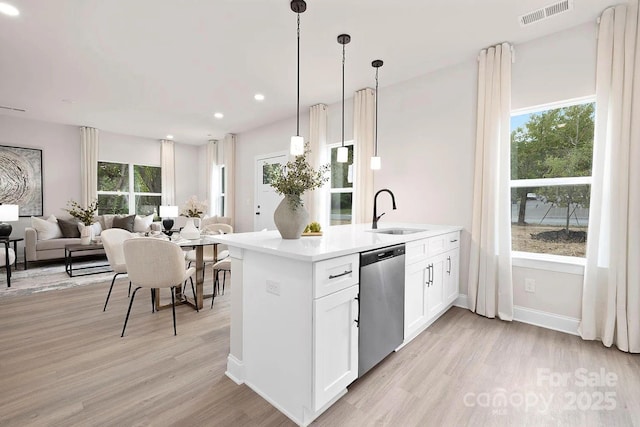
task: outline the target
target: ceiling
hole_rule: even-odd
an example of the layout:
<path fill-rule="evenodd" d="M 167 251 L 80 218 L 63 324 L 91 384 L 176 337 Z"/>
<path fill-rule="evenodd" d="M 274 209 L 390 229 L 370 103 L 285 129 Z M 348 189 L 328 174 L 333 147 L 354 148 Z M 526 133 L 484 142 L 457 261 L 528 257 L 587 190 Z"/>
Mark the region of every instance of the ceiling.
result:
<path fill-rule="evenodd" d="M 230 132 L 240 133 L 296 114 L 296 14 L 289 9 L 289 0 L 0 0 L 15 5 L 22 13 L 17 17 L 0 16 L 0 105 L 23 109 L 27 112 L 0 109 L 0 114 L 65 124 L 90 126 L 111 132 L 160 139 L 171 133 L 181 143 L 201 144 Z M 353 38 L 346 48 L 345 94 L 348 98 L 356 90 L 375 84 L 372 59 L 385 60 L 380 72 L 381 88 L 475 57 L 481 48 L 504 41 L 517 44 L 595 19 L 613 0 L 574 0 L 573 10 L 522 28 L 517 17 L 555 2 L 550 0 L 307 0 L 307 11 L 301 15 L 301 114 L 307 114 L 307 107 L 320 102 L 330 104 L 341 100 L 341 46 L 336 41 L 337 35 L 347 32 Z M 255 93 L 263 93 L 267 99 L 259 103 L 253 99 Z M 213 118 L 215 111 L 224 113 L 224 119 Z"/>

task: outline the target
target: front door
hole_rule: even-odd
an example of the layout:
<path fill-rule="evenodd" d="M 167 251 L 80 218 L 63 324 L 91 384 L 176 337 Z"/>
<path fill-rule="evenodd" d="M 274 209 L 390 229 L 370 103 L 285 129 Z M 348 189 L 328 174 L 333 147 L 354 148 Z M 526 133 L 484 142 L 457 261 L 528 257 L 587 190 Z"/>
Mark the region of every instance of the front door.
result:
<path fill-rule="evenodd" d="M 266 172 L 271 165 L 278 164 L 286 164 L 288 157 L 285 151 L 280 153 L 269 154 L 256 157 L 255 170 L 255 179 L 256 183 L 255 190 L 255 204 L 254 231 L 260 231 L 265 229 L 270 230 L 276 229 L 273 219 L 273 213 L 283 197 L 277 194 L 269 183 Z"/>

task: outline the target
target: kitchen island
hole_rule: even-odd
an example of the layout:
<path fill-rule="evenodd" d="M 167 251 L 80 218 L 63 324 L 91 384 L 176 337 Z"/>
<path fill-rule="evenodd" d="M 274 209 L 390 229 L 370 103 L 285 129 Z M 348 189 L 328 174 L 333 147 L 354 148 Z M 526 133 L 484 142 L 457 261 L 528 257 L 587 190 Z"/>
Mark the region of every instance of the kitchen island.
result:
<path fill-rule="evenodd" d="M 327 227 L 322 236 L 306 236 L 296 240 L 283 240 L 277 231 L 229 234 L 213 237 L 216 242 L 228 244 L 232 261 L 231 325 L 230 350 L 227 366 L 227 375 L 238 384 L 244 383 L 299 425 L 307 425 L 347 392 L 347 387 L 358 375 L 358 330 L 359 258 L 361 252 L 404 243 L 406 247 L 405 272 L 404 345 L 420 333 L 448 309 L 458 296 L 458 271 L 460 227 L 438 225 L 381 223 L 378 231 L 365 224 Z"/>

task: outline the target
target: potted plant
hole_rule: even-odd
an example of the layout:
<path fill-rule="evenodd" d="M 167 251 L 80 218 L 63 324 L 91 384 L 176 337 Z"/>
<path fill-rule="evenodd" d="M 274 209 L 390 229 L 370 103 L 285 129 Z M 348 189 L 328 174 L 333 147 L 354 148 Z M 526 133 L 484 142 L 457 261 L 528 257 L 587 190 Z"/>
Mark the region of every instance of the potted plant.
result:
<path fill-rule="evenodd" d="M 77 219 L 83 226 L 81 229 L 81 244 L 86 245 L 90 244 L 94 237 L 93 234 L 93 229 L 91 226 L 95 221 L 95 215 L 98 208 L 98 202 L 97 200 L 91 203 L 85 208 L 75 201 L 71 200 L 67 202 L 68 209 L 64 209 L 73 217 Z"/>
<path fill-rule="evenodd" d="M 284 197 L 274 212 L 274 222 L 283 239 L 299 239 L 308 221 L 309 215 L 304 206 L 302 197 L 305 192 L 321 187 L 328 179 L 327 172 L 331 169 L 329 164 L 323 165 L 316 171 L 307 160 L 307 156 L 311 151 L 306 143 L 304 154 L 296 157 L 284 165 L 275 164 L 267 169 L 267 179 L 276 192 Z"/>
<path fill-rule="evenodd" d="M 207 207 L 207 203 L 198 201 L 197 197 L 194 195 L 189 198 L 181 210 L 181 216 L 184 216 L 188 218 L 184 228 L 180 231 L 180 235 L 184 238 L 189 239 L 198 239 L 200 236 L 200 232 L 194 223 L 194 219 L 200 219 Z"/>

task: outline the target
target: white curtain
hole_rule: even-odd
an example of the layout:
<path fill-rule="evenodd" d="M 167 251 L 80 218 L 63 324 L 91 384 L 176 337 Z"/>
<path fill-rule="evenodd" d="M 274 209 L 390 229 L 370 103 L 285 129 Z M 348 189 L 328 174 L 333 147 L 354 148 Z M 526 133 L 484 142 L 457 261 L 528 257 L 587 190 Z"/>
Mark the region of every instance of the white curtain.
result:
<path fill-rule="evenodd" d="M 328 106 L 324 104 L 318 104 L 310 107 L 310 133 L 309 144 L 311 152 L 309 157 L 309 161 L 312 166 L 317 169 L 322 165 L 328 163 L 326 141 L 327 137 L 328 115 Z M 329 217 L 327 208 L 328 190 L 330 183 L 326 183 L 323 187 L 308 193 L 306 202 L 311 221 L 316 221 L 322 224 L 328 224 Z"/>
<path fill-rule="evenodd" d="M 504 320 L 513 320 L 513 295 L 511 249 L 510 178 L 510 138 L 511 72 L 512 54 L 511 47 L 507 42 L 481 51 L 479 58 L 477 118 L 472 233 L 469 273 L 468 293 L 470 309 L 478 314 L 492 318 L 497 316 Z"/>
<path fill-rule="evenodd" d="M 99 133 L 98 129 L 87 127 L 81 127 L 81 163 L 80 167 L 81 175 L 81 204 L 86 207 L 90 203 L 97 200 L 97 176 L 99 145 Z"/>
<path fill-rule="evenodd" d="M 209 216 L 219 215 L 220 211 L 220 188 L 221 188 L 219 168 L 218 163 L 218 150 L 219 144 L 217 140 L 209 140 L 207 144 L 207 149 L 206 153 L 207 159 L 207 197 L 209 201 Z"/>
<path fill-rule="evenodd" d="M 596 111 L 594 149 L 587 257 L 583 290 L 581 336 L 585 339 L 599 339 L 608 347 L 614 344 L 621 350 L 636 353 L 640 352 L 640 94 L 640 56 L 638 30 L 638 1 L 634 0 L 627 5 L 606 9 L 601 16 L 598 34 L 596 88 Z"/>
<path fill-rule="evenodd" d="M 162 205 L 175 205 L 175 147 L 173 141 L 165 140 L 161 140 L 161 167 Z"/>
<path fill-rule="evenodd" d="M 355 218 L 354 223 L 362 223 L 371 222 L 372 218 L 374 190 L 373 172 L 370 168 L 370 159 L 373 155 L 374 147 L 375 105 L 375 91 L 369 87 L 355 92 L 354 99 L 354 142 L 355 172 L 356 178 L 354 191 L 355 203 L 354 201 Z"/>
<path fill-rule="evenodd" d="M 226 186 L 225 193 L 225 208 L 222 216 L 230 217 L 234 223 L 235 221 L 235 180 L 234 176 L 235 172 L 235 152 L 236 134 L 226 134 L 223 140 L 222 151 L 222 157 L 225 168 L 225 182 Z"/>

